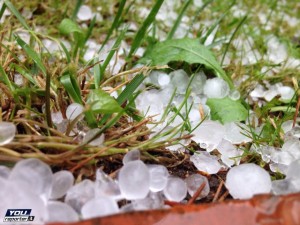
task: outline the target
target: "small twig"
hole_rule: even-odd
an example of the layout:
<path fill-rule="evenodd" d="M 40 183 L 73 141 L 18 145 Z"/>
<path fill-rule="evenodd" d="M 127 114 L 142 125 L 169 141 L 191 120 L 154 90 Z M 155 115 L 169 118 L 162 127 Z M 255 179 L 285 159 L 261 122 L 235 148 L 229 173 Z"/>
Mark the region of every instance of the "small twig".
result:
<path fill-rule="evenodd" d="M 298 116 L 300 105 L 300 96 L 299 94 L 297 102 L 296 109 L 293 120 L 293 126 L 292 127 L 294 128 L 296 124 L 296 121 Z"/>
<path fill-rule="evenodd" d="M 191 200 L 190 198 L 187 204 L 188 205 L 194 204 L 193 203 L 198 197 L 200 195 L 206 184 L 207 183 L 203 182 L 191 198 Z"/>
<path fill-rule="evenodd" d="M 227 196 L 228 196 L 229 192 L 228 190 L 219 198 L 218 202 L 220 202 L 224 201 Z"/>
<path fill-rule="evenodd" d="M 222 187 L 224 183 L 224 182 L 222 179 L 218 187 L 213 199 L 212 202 L 216 202 L 220 194 Z"/>

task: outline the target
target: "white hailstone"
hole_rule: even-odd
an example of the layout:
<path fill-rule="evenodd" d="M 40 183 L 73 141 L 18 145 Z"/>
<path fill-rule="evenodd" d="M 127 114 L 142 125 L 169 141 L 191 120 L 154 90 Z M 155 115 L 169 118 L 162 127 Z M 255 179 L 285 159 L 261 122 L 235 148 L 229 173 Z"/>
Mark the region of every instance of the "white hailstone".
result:
<path fill-rule="evenodd" d="M 67 108 L 66 113 L 66 115 L 67 119 L 72 121 L 73 120 L 83 113 L 84 109 L 84 108 L 81 104 L 75 103 L 70 104 Z"/>
<path fill-rule="evenodd" d="M 281 180 L 276 180 L 272 181 L 272 193 L 276 195 L 280 195 L 294 193 L 299 191 L 294 185 L 291 179 L 285 179 Z"/>
<path fill-rule="evenodd" d="M 262 85 L 258 84 L 255 88 L 255 89 L 250 92 L 250 96 L 253 98 L 260 98 L 264 97 L 264 94 L 266 90 L 265 89 Z"/>
<path fill-rule="evenodd" d="M 24 84 L 24 80 L 22 75 L 18 73 L 17 73 L 15 74 L 14 75 L 14 82 L 16 85 L 21 86 Z"/>
<path fill-rule="evenodd" d="M 53 175 L 49 165 L 39 160 L 40 159 L 31 158 L 29 159 L 24 159 L 16 163 L 9 176 L 9 180 L 13 182 L 19 183 L 22 188 L 25 187 L 28 189 L 32 190 L 35 194 L 39 195 L 42 199 L 46 201 L 50 196 L 52 186 L 53 182 Z"/>
<path fill-rule="evenodd" d="M 138 160 L 134 160 L 125 164 L 120 170 L 118 176 L 119 185 L 121 192 L 122 196 L 129 200 L 140 199 L 145 198 L 149 192 L 150 182 L 150 175 L 149 171 L 147 167 L 142 161 Z"/>
<path fill-rule="evenodd" d="M 81 21 L 86 21 L 92 19 L 93 15 L 92 11 L 90 7 L 86 5 L 82 5 L 79 10 L 77 14 L 77 18 Z"/>
<path fill-rule="evenodd" d="M 132 150 L 126 153 L 123 158 L 122 163 L 123 161 L 123 165 L 127 164 L 129 162 L 136 160 L 140 160 L 140 151 L 137 149 L 133 149 L 135 150 Z"/>
<path fill-rule="evenodd" d="M 190 158 L 190 159 L 198 170 L 205 172 L 209 174 L 217 174 L 221 167 L 221 165 L 218 161 L 218 157 L 211 155 L 207 152 L 203 152 L 195 152 Z"/>
<path fill-rule="evenodd" d="M 249 137 L 251 134 L 248 126 L 242 123 L 236 122 L 232 122 L 224 124 L 225 130 L 225 134 L 224 138 L 234 144 L 238 144 L 247 143 L 252 141 L 252 138 Z"/>
<path fill-rule="evenodd" d="M 285 134 L 290 131 L 292 130 L 293 126 L 293 120 L 288 120 L 286 121 L 281 124 L 281 128 Z"/>
<path fill-rule="evenodd" d="M 0 165 L 0 178 L 8 179 L 7 178 L 9 177 L 10 173 L 11 170 L 9 170 L 11 169 L 5 166 Z"/>
<path fill-rule="evenodd" d="M 185 94 L 186 92 L 189 81 L 189 78 L 187 74 L 184 70 L 180 69 L 178 70 L 176 70 L 170 73 L 169 75 L 171 79 L 171 84 L 172 82 L 173 86 L 177 88 L 177 93 L 181 94 Z"/>
<path fill-rule="evenodd" d="M 130 211 L 137 210 L 143 210 L 158 209 L 162 208 L 164 205 L 164 199 L 162 194 L 160 193 L 162 192 L 150 192 L 146 198 L 142 199 L 133 200 L 131 204 L 132 210 Z M 122 212 L 124 210 L 123 208 Z M 128 211 L 128 208 L 127 209 Z"/>
<path fill-rule="evenodd" d="M 51 112 L 51 118 L 53 123 L 57 125 L 58 124 L 62 123 L 64 119 L 62 114 L 61 111 L 57 111 L 59 112 Z"/>
<path fill-rule="evenodd" d="M 201 148 L 203 148 L 210 152 L 214 150 L 222 140 L 225 134 L 225 129 L 223 125 L 216 121 L 206 120 L 205 120 L 191 133 L 194 135 L 191 139 L 197 143 L 199 143 Z"/>
<path fill-rule="evenodd" d="M 283 100 L 291 100 L 293 97 L 295 93 L 295 90 L 292 88 L 288 86 L 280 86 L 282 87 L 278 87 L 278 91 L 281 97 L 280 99 Z"/>
<path fill-rule="evenodd" d="M 79 221 L 79 217 L 75 210 L 67 204 L 62 202 L 56 201 L 51 201 L 47 203 L 48 218 L 46 222 L 49 223 L 61 222 L 66 223 L 71 223 Z"/>
<path fill-rule="evenodd" d="M 170 77 L 169 75 L 164 73 L 160 73 L 158 76 L 158 84 L 163 87 L 168 85 L 170 82 Z"/>
<path fill-rule="evenodd" d="M 257 194 L 270 193 L 272 184 L 270 176 L 267 171 L 255 164 L 251 163 L 245 163 L 247 164 L 242 164 L 235 167 L 231 168 L 227 174 L 226 178 L 226 182 L 225 184 L 231 195 L 234 199 L 247 199 L 252 197 Z"/>
<path fill-rule="evenodd" d="M 97 168 L 96 173 L 95 188 L 95 192 L 96 198 L 100 196 L 107 196 L 112 198 L 116 200 L 118 200 L 122 199 L 121 193 L 120 190 L 118 183 L 106 174 L 105 174 L 103 170 Z"/>
<path fill-rule="evenodd" d="M 270 162 L 269 167 L 272 172 L 278 173 L 279 172 L 286 175 L 287 174 L 288 166 L 284 164 L 276 163 L 271 163 Z"/>
<path fill-rule="evenodd" d="M 62 170 L 53 174 L 53 184 L 51 193 L 50 198 L 53 199 L 58 199 L 64 196 L 67 192 L 73 185 L 74 181 L 74 177 L 72 173 L 66 170 Z"/>
<path fill-rule="evenodd" d="M 81 210 L 81 214 L 83 219 L 87 219 L 99 217 L 106 216 L 118 213 L 119 211 L 118 205 L 117 204 L 115 200 L 109 197 L 101 196 L 103 197 L 100 197 L 93 199 L 90 200 L 84 204 Z"/>
<path fill-rule="evenodd" d="M 293 183 L 293 184 L 298 191 L 300 191 L 300 178 L 299 174 L 300 168 L 300 159 L 298 159 L 296 160 L 289 165 L 287 170 L 286 177 L 286 178 L 291 180 Z"/>
<path fill-rule="evenodd" d="M 65 197 L 65 203 L 67 203 L 69 205 L 79 213 L 80 212 L 83 205 L 91 199 L 95 197 L 95 183 L 90 180 L 86 179 L 70 188 L 67 192 L 66 196 Z"/>
<path fill-rule="evenodd" d="M 186 178 L 185 181 L 187 185 L 188 192 L 190 196 L 193 196 L 204 182 L 205 184 L 205 185 L 199 196 L 198 195 L 197 200 L 199 200 L 205 197 L 209 194 L 210 190 L 210 186 L 209 185 L 208 180 L 206 177 L 199 174 L 193 174 Z"/>
<path fill-rule="evenodd" d="M 234 100 L 235 101 L 240 99 L 240 92 L 237 90 L 232 90 L 228 93 L 230 94 L 228 95 L 230 99 Z"/>
<path fill-rule="evenodd" d="M 87 131 L 83 138 L 82 143 L 85 143 L 95 136 L 100 130 L 99 128 L 93 128 L 95 129 L 91 129 Z M 105 136 L 103 132 L 101 135 L 92 141 L 88 143 L 89 145 L 93 146 L 97 146 L 99 147 L 103 145 L 105 138 Z"/>
<path fill-rule="evenodd" d="M 220 78 L 217 77 L 212 79 L 207 80 L 204 86 L 204 94 L 209 98 L 222 98 L 226 97 L 229 93 L 230 89 L 228 84 L 227 83 L 227 82 Z"/>
<path fill-rule="evenodd" d="M 7 144 L 13 140 L 15 136 L 16 131 L 16 127 L 13 123 L 9 122 L 0 122 L 0 146 L 3 145 Z"/>
<path fill-rule="evenodd" d="M 265 100 L 269 102 L 270 101 L 275 97 L 280 94 L 279 93 L 277 86 L 273 85 L 268 88 L 270 89 L 264 92 L 264 96 L 262 96 L 266 99 Z"/>
<path fill-rule="evenodd" d="M 176 177 L 169 177 L 168 180 L 167 184 L 163 191 L 164 196 L 170 201 L 180 202 L 181 201 L 186 197 L 187 193 L 187 186 L 185 182 L 180 178 Z"/>
<path fill-rule="evenodd" d="M 147 165 L 150 175 L 150 190 L 153 192 L 157 192 L 162 191 L 165 187 L 167 183 L 168 179 L 169 173 L 166 167 L 161 165 Z"/>
<path fill-rule="evenodd" d="M 241 157 L 241 156 L 243 153 L 243 151 L 237 149 L 237 147 L 227 140 L 223 139 L 219 145 L 217 147 L 218 150 L 221 154 L 221 159 L 222 161 L 226 166 L 230 167 L 235 164 L 236 165 L 238 165 L 240 161 Z"/>

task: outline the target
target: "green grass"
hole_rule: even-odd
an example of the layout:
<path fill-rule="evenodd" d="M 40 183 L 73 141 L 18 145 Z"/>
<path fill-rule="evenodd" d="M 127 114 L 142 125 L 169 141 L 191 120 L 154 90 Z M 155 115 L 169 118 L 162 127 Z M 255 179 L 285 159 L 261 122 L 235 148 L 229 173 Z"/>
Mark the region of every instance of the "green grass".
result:
<path fill-rule="evenodd" d="M 111 7 L 95 0 L 88 2 L 95 12 L 98 6 L 102 9 L 103 21 L 97 21 L 95 17 L 84 26 L 84 22 L 77 21 L 76 16 L 80 7 L 85 2 L 80 0 L 73 3 L 50 0 L 41 3 L 36 0 L 28 2 L 4 0 L 4 5 L 0 10 L 0 19 L 4 14 L 5 7 L 11 11 L 11 16 L 0 25 L 0 34 L 2 42 L 0 46 L 0 81 L 1 121 L 14 121 L 18 126 L 18 134 L 15 141 L 7 147 L 0 147 L 0 161 L 15 161 L 20 158 L 36 157 L 54 165 L 62 165 L 66 163 L 71 167 L 77 162 L 82 166 L 91 162 L 102 156 L 123 153 L 135 148 L 139 148 L 145 151 L 178 143 L 184 135 L 193 131 L 187 116 L 192 108 L 187 103 L 190 93 L 189 89 L 178 109 L 173 107 L 170 101 L 163 114 L 162 119 L 156 126 L 160 125 L 173 112 L 173 116 L 166 124 L 170 126 L 176 117 L 181 117 L 184 123 L 169 130 L 163 130 L 152 138 L 147 139 L 151 132 L 145 125 L 151 123 L 151 119 L 145 118 L 136 110 L 134 101 L 140 92 L 139 87 L 153 69 L 168 71 L 180 68 L 193 73 L 203 69 L 211 76 L 218 75 L 229 83 L 232 89 L 235 88 L 241 92 L 241 104 L 256 115 L 262 128 L 261 133 L 257 134 L 252 126 L 249 135 L 254 139 L 251 145 L 239 146 L 245 150 L 244 159 L 258 160 L 258 164 L 263 162 L 250 149 L 252 145 L 267 145 L 279 147 L 283 144 L 283 135 L 281 125 L 284 121 L 293 119 L 297 109 L 296 105 L 299 94 L 298 88 L 300 77 L 299 69 L 279 69 L 272 77 L 260 71 L 266 65 L 271 69 L 280 68 L 280 65 L 272 65 L 263 58 L 255 64 L 246 66 L 241 64 L 246 52 L 239 53 L 233 43 L 239 38 L 245 38 L 249 43 L 253 40 L 252 50 L 257 50 L 263 57 L 267 52 L 265 40 L 268 35 L 275 35 L 288 46 L 288 54 L 299 59 L 299 39 L 296 35 L 300 25 L 288 26 L 280 14 L 281 10 L 293 17 L 297 11 L 289 1 L 285 4 L 264 0 L 254 2 L 248 1 L 232 1 L 230 5 L 220 0 L 208 1 L 201 7 L 193 7 L 193 0 L 186 0 L 176 6 L 177 19 L 173 19 L 172 26 L 168 26 L 161 21 L 156 20 L 156 16 L 164 10 L 164 0 L 149 1 L 141 3 L 125 1 L 111 1 Z M 85 144 L 60 132 L 52 122 L 51 111 L 61 111 L 64 117 L 67 106 L 74 101 L 85 107 L 85 120 L 79 125 L 86 129 L 98 127 L 100 131 Z M 276 98 L 261 107 L 258 102 L 249 102 L 249 93 L 256 86 L 267 82 L 273 84 L 279 82 L 294 88 L 298 92 L 290 102 L 282 102 Z M 191 46 L 192 39 L 195 46 L 206 41 L 214 31 L 213 42 L 207 47 L 199 47 L 201 54 L 196 55 L 202 59 L 197 61 L 196 56 L 188 54 L 184 60 L 175 52 L 180 48 L 192 50 L 183 45 Z M 125 41 L 129 47 L 122 56 L 126 63 L 118 74 L 113 74 L 107 69 Z M 88 62 L 84 61 L 84 55 L 88 47 L 86 42 L 92 38 L 99 44 L 98 53 L 107 55 L 102 63 L 97 56 Z M 146 53 L 154 63 L 150 65 L 146 63 L 143 69 L 137 70 L 133 67 L 141 60 L 135 54 L 140 47 L 144 47 Z M 46 38 L 54 41 L 60 45 L 62 57 L 47 50 L 42 41 Z M 109 135 L 104 147 L 97 148 L 88 145 L 90 141 L 104 133 Z M 107 100 L 109 110 L 104 110 L 104 103 L 95 109 L 90 101 L 91 95 L 98 90 L 100 94 L 94 102 Z M 185 28 L 185 36 L 189 33 L 192 37 L 185 42 L 176 41 L 176 33 Z M 16 72 L 22 75 L 25 85 L 20 87 L 14 83 L 14 76 Z M 119 95 L 117 100 L 102 92 L 106 88 L 117 91 Z M 24 7 L 34 12 L 32 18 L 26 19 L 21 15 Z M 19 31 L 27 32 L 31 41 L 27 44 L 19 34 Z M 240 80 L 246 73 L 249 77 L 234 87 L 233 82 Z M 108 42 L 114 43 L 107 53 L 102 51 Z M 242 16 L 233 16 L 240 6 L 244 11 Z M 143 18 L 139 15 L 140 10 L 148 10 Z M 267 18 L 263 24 L 259 25 L 262 14 Z M 68 134 L 75 125 L 75 122 L 68 125 Z M 20 143 L 26 144 L 26 150 L 20 150 Z M 69 41 L 70 49 L 63 43 L 62 39 Z M 130 22 L 136 26 L 136 30 L 130 30 Z M 171 46 L 161 44 L 165 39 Z M 225 65 L 226 57 L 230 58 L 230 63 Z M 39 31 L 38 27 L 43 27 L 45 31 Z M 190 18 L 189 22 L 185 24 L 186 18 Z M 168 66 L 159 67 L 160 63 Z M 216 61 L 210 51 L 217 57 Z M 156 37 L 163 34 L 160 40 Z M 186 115 L 182 114 L 184 108 Z M 27 140 L 32 136 L 33 140 Z"/>

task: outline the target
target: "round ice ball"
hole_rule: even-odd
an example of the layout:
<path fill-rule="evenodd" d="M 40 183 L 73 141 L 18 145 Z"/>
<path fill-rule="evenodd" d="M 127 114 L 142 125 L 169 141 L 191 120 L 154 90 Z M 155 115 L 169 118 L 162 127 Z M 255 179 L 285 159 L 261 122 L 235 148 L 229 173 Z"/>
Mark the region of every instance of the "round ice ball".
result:
<path fill-rule="evenodd" d="M 158 192 L 163 190 L 167 184 L 169 173 L 166 167 L 161 165 L 148 165 L 148 167 L 150 174 L 150 190 L 153 192 Z"/>
<path fill-rule="evenodd" d="M 104 196 L 89 200 L 82 208 L 81 211 L 82 217 L 83 219 L 87 219 L 114 214 L 119 212 L 119 209 L 117 204 L 116 201 L 109 197 L 105 197 Z"/>
<path fill-rule="evenodd" d="M 66 114 L 67 119 L 72 120 L 73 120 L 78 116 L 83 113 L 84 109 L 83 106 L 77 103 L 73 103 L 71 104 L 67 107 Z"/>
<path fill-rule="evenodd" d="M 205 197 L 209 194 L 210 188 L 208 181 L 208 180 L 206 177 L 199 174 L 193 174 L 185 179 L 186 185 L 187 183 L 188 193 L 191 195 L 189 196 L 193 196 L 204 182 L 205 184 L 205 185 L 199 196 L 197 197 L 197 201 L 198 200 Z"/>
<path fill-rule="evenodd" d="M 16 131 L 16 127 L 13 123 L 9 122 L 0 122 L 0 146 L 3 145 L 4 145 L 10 142 L 14 139 Z"/>
<path fill-rule="evenodd" d="M 92 11 L 90 7 L 86 5 L 82 5 L 79 10 L 77 14 L 77 18 L 81 21 L 83 21 L 90 20 L 93 16 Z"/>
<path fill-rule="evenodd" d="M 256 194 L 270 193 L 272 184 L 271 185 L 271 180 L 270 176 L 267 171 L 255 164 L 251 163 L 245 163 L 247 164 L 242 164 L 238 166 L 231 168 L 227 174 L 226 180 L 225 184 L 230 193 L 233 198 L 238 199 L 247 199 L 252 197 Z"/>
<path fill-rule="evenodd" d="M 216 77 L 218 78 L 215 78 L 207 80 L 204 86 L 204 94 L 209 98 L 223 98 L 227 96 L 229 94 L 230 90 L 229 85 L 223 79 Z"/>
<path fill-rule="evenodd" d="M 79 217 L 77 213 L 72 207 L 65 203 L 57 201 L 49 201 L 47 204 L 48 217 L 47 222 L 47 223 L 62 222 L 66 223 L 77 222 L 79 219 Z"/>
<path fill-rule="evenodd" d="M 72 173 L 68 171 L 64 170 L 63 170 L 53 174 L 53 185 L 50 197 L 52 199 L 57 199 L 63 197 L 67 192 L 73 185 L 74 181 L 74 177 Z"/>
<path fill-rule="evenodd" d="M 186 197 L 187 193 L 187 186 L 185 182 L 180 178 L 176 177 L 170 177 L 168 180 L 167 184 L 163 191 L 164 194 L 166 198 L 170 201 L 180 202 L 181 201 Z"/>
<path fill-rule="evenodd" d="M 141 199 L 146 197 L 149 192 L 150 182 L 150 175 L 149 171 L 147 167 L 142 161 L 138 160 L 134 160 L 134 161 L 127 162 L 121 169 L 118 176 L 119 185 L 121 193 L 126 199 L 130 200 Z"/>

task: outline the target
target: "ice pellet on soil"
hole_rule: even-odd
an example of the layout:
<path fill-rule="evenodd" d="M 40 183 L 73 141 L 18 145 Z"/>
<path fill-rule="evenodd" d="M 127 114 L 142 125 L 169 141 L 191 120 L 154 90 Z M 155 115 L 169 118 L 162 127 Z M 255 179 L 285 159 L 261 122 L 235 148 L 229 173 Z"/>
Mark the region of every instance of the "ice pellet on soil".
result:
<path fill-rule="evenodd" d="M 137 149 L 133 149 L 135 150 L 132 150 L 125 154 L 122 161 L 123 162 L 123 166 L 124 165 L 129 162 L 136 160 L 139 160 L 140 158 L 140 151 Z"/>
<path fill-rule="evenodd" d="M 170 73 L 169 75 L 171 79 L 171 83 L 172 83 L 174 87 L 177 87 L 177 93 L 181 94 L 185 94 L 186 92 L 187 87 L 189 82 L 189 78 L 187 74 L 184 70 L 180 69 L 178 70 L 176 70 Z"/>
<path fill-rule="evenodd" d="M 170 82 L 170 77 L 169 75 L 164 73 L 160 73 L 158 76 L 158 84 L 161 86 L 165 86 L 169 84 Z"/>
<path fill-rule="evenodd" d="M 220 170 L 221 166 L 222 165 L 218 162 L 218 158 L 215 156 L 211 155 L 207 152 L 202 151 L 200 152 L 195 152 L 190 158 L 190 159 L 198 170 L 205 172 L 209 174 L 215 174 Z"/>
<path fill-rule="evenodd" d="M 70 188 L 67 192 L 65 199 L 65 203 L 66 203 L 69 205 L 79 213 L 82 207 L 86 202 L 95 197 L 95 183 L 90 180 L 86 179 Z"/>
<path fill-rule="evenodd" d="M 81 21 L 85 21 L 90 20 L 93 16 L 92 12 L 90 7 L 86 5 L 82 5 L 79 10 L 77 14 L 77 18 Z"/>
<path fill-rule="evenodd" d="M 47 203 L 48 218 L 46 222 L 48 223 L 61 222 L 66 223 L 70 223 L 79 221 L 79 217 L 75 210 L 67 204 L 62 202 L 56 201 L 51 201 Z"/>
<path fill-rule="evenodd" d="M 106 196 L 111 197 L 116 200 L 118 200 L 122 198 L 120 190 L 118 183 L 109 176 L 106 174 L 105 174 L 103 170 L 99 169 L 97 169 L 96 172 L 95 189 L 95 193 L 96 197 L 101 196 Z"/>
<path fill-rule="evenodd" d="M 211 151 L 215 149 L 222 140 L 225 134 L 225 129 L 223 125 L 218 122 L 209 120 L 205 120 L 194 130 L 192 134 L 194 135 L 191 139 L 197 143 L 199 143 L 201 147 L 205 149 L 210 152 Z"/>
<path fill-rule="evenodd" d="M 227 123 L 224 125 L 225 129 L 225 134 L 224 139 L 225 139 L 233 143 L 234 144 L 240 144 L 250 142 L 252 141 L 252 138 L 249 137 L 251 134 L 248 127 L 245 124 L 237 122 L 229 122 L 231 123 Z"/>
<path fill-rule="evenodd" d="M 286 175 L 287 174 L 288 166 L 284 164 L 276 163 L 271 163 L 270 162 L 269 167 L 272 172 L 278 173 L 279 172 Z"/>
<path fill-rule="evenodd" d="M 164 199 L 161 193 L 162 192 L 150 192 L 147 197 L 143 199 L 133 200 L 132 203 L 132 209 L 137 210 L 143 210 L 158 209 L 163 207 L 164 203 Z"/>
<path fill-rule="evenodd" d="M 247 164 L 242 164 L 235 167 L 231 168 L 227 174 L 226 178 L 226 182 L 225 184 L 230 193 L 233 198 L 238 199 L 247 199 L 252 197 L 256 194 L 270 193 L 271 189 L 271 179 L 269 173 L 259 166 L 255 164 L 251 163 L 245 163 Z"/>
<path fill-rule="evenodd" d="M 187 185 L 188 192 L 190 196 L 193 196 L 204 182 L 205 184 L 205 185 L 200 194 L 197 198 L 197 200 L 201 199 L 205 197 L 209 194 L 210 188 L 208 181 L 208 180 L 206 177 L 199 174 L 193 174 L 186 178 L 185 181 Z"/>
<path fill-rule="evenodd" d="M 7 167 L 5 166 L 0 165 L 0 178 L 8 179 L 7 178 L 9 177 L 10 173 L 11 170 Z"/>
<path fill-rule="evenodd" d="M 53 174 L 53 184 L 51 193 L 50 198 L 53 199 L 58 199 L 64 196 L 69 189 L 73 186 L 74 181 L 74 177 L 72 173 L 66 170 L 62 170 Z"/>
<path fill-rule="evenodd" d="M 44 199 L 42 200 L 47 200 L 50 196 L 52 186 L 53 182 L 53 175 L 49 165 L 39 160 L 34 158 L 26 159 L 20 161 L 15 165 L 10 174 L 9 179 L 10 181 L 19 183 L 23 187 L 25 187 L 31 190 L 38 195 Z"/>
<path fill-rule="evenodd" d="M 3 145 L 4 145 L 10 142 L 14 139 L 16 131 L 16 127 L 13 123 L 9 122 L 0 122 L 0 146 Z"/>
<path fill-rule="evenodd" d="M 201 71 L 195 74 L 191 84 L 192 92 L 196 94 L 202 94 L 203 92 L 204 86 L 207 79 L 206 76 L 203 71 Z"/>
<path fill-rule="evenodd" d="M 96 135 L 100 130 L 99 128 L 96 128 L 88 130 L 83 138 L 82 142 L 84 143 L 88 141 Z M 99 147 L 103 145 L 105 138 L 105 136 L 102 132 L 102 134 L 92 141 L 88 143 L 89 145 L 93 146 L 97 146 Z"/>
<path fill-rule="evenodd" d="M 218 150 L 221 154 L 221 159 L 222 161 L 226 166 L 230 167 L 235 164 L 236 165 L 238 165 L 240 161 L 240 157 L 243 153 L 243 151 L 237 149 L 237 147 L 227 140 L 223 139 L 217 147 Z"/>
<path fill-rule="evenodd" d="M 300 190 L 300 177 L 299 173 L 300 169 L 300 159 L 293 161 L 288 167 L 286 177 L 287 179 L 291 179 L 292 180 L 295 187 L 299 192 Z"/>
<path fill-rule="evenodd" d="M 294 89 L 288 86 L 280 86 L 282 87 L 278 87 L 278 91 L 281 97 L 280 99 L 283 100 L 291 100 L 293 97 L 295 93 Z"/>
<path fill-rule="evenodd" d="M 153 193 L 154 192 L 162 191 L 165 187 L 167 183 L 168 179 L 169 173 L 166 167 L 161 165 L 147 165 L 148 168 L 150 173 L 150 189 Z"/>
<path fill-rule="evenodd" d="M 150 175 L 149 171 L 147 167 L 143 162 L 139 160 L 135 160 L 127 163 L 120 169 L 118 176 L 119 185 L 121 192 L 121 193 L 125 198 L 129 200 L 140 199 L 145 198 L 149 192 L 150 182 Z"/>
<path fill-rule="evenodd" d="M 176 177 L 169 177 L 167 183 L 167 184 L 163 191 L 164 196 L 170 201 L 180 202 L 181 201 L 186 197 L 187 193 L 187 186 L 185 182 L 180 178 Z"/>
<path fill-rule="evenodd" d="M 276 180 L 272 181 L 272 193 L 276 195 L 280 195 L 294 193 L 298 191 L 291 180 L 289 179 L 284 179 L 280 180 Z"/>
<path fill-rule="evenodd" d="M 62 123 L 64 118 L 63 117 L 61 111 L 57 111 L 59 112 L 51 112 L 51 117 L 52 121 L 54 124 L 58 124 Z"/>
<path fill-rule="evenodd" d="M 232 90 L 231 92 L 230 90 L 228 97 L 229 95 L 229 98 L 235 101 L 239 99 L 240 99 L 240 92 L 236 90 Z"/>
<path fill-rule="evenodd" d="M 81 210 L 81 214 L 83 219 L 88 219 L 97 217 L 106 216 L 113 214 L 115 214 L 119 212 L 119 209 L 117 204 L 116 201 L 109 197 L 103 197 L 105 196 L 101 197 L 97 197 L 99 198 L 92 199 L 85 203 Z"/>
<path fill-rule="evenodd" d="M 83 106 L 77 103 L 73 103 L 71 104 L 67 107 L 66 114 L 67 119 L 71 120 L 71 121 L 75 119 L 78 116 L 83 113 L 84 109 Z"/>
<path fill-rule="evenodd" d="M 229 93 L 230 89 L 228 84 L 227 83 L 227 82 L 220 78 L 216 77 L 217 78 L 208 79 L 205 84 L 204 87 L 204 94 L 209 98 L 222 98 L 226 97 Z"/>

